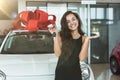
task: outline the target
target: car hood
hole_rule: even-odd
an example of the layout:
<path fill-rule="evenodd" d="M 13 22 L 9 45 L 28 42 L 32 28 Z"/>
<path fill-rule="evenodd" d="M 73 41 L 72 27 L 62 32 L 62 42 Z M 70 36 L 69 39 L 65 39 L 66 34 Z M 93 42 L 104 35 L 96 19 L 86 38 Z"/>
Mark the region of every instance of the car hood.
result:
<path fill-rule="evenodd" d="M 4 54 L 0 54 L 0 70 L 4 72 L 6 75 L 13 76 L 13 75 L 16 76 L 21 76 L 25 75 L 23 76 L 27 75 L 25 76 L 34 75 L 49 75 L 54 74 L 57 61 L 58 58 L 53 54 L 22 54 L 20 55 L 16 54 L 18 55 L 10 54 L 12 55 Z"/>

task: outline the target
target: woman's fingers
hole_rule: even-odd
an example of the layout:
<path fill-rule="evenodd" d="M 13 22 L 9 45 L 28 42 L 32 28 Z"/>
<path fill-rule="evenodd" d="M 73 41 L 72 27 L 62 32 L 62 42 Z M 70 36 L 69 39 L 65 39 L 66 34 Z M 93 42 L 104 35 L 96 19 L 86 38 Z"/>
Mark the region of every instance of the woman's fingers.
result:
<path fill-rule="evenodd" d="M 50 24 L 46 27 L 50 28 L 53 28 L 53 24 Z"/>
<path fill-rule="evenodd" d="M 93 36 L 89 36 L 89 39 L 95 39 L 100 37 L 100 33 L 98 32 L 91 32 L 96 35 Z"/>
<path fill-rule="evenodd" d="M 100 37 L 100 33 L 98 32 L 93 32 L 97 35 L 94 36 L 94 38 L 99 38 Z"/>
<path fill-rule="evenodd" d="M 52 24 L 51 24 L 47 26 L 49 31 L 50 31 L 51 35 L 52 33 L 57 31 L 56 25 Z"/>

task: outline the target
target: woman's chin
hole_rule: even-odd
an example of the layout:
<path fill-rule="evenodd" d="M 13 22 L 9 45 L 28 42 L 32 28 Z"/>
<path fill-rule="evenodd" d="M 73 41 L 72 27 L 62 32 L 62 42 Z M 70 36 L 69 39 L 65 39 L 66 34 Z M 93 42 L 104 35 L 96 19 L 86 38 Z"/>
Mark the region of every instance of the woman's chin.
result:
<path fill-rule="evenodd" d="M 74 28 L 70 28 L 71 31 L 73 31 L 77 29 L 75 26 Z"/>

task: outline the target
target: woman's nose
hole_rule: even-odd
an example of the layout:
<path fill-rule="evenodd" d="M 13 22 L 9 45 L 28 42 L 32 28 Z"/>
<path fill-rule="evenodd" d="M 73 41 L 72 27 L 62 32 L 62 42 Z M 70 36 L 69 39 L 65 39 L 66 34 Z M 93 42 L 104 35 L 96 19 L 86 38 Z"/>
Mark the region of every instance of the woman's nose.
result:
<path fill-rule="evenodd" d="M 74 22 L 72 21 L 71 20 L 70 25 L 73 25 Z"/>

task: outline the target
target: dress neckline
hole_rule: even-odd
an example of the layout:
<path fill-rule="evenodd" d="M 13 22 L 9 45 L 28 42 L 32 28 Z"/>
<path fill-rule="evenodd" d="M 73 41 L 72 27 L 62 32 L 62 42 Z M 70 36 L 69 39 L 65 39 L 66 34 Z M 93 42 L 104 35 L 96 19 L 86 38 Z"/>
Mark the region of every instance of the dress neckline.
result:
<path fill-rule="evenodd" d="M 77 38 L 72 40 L 77 40 L 81 38 L 83 36 L 81 35 Z"/>

